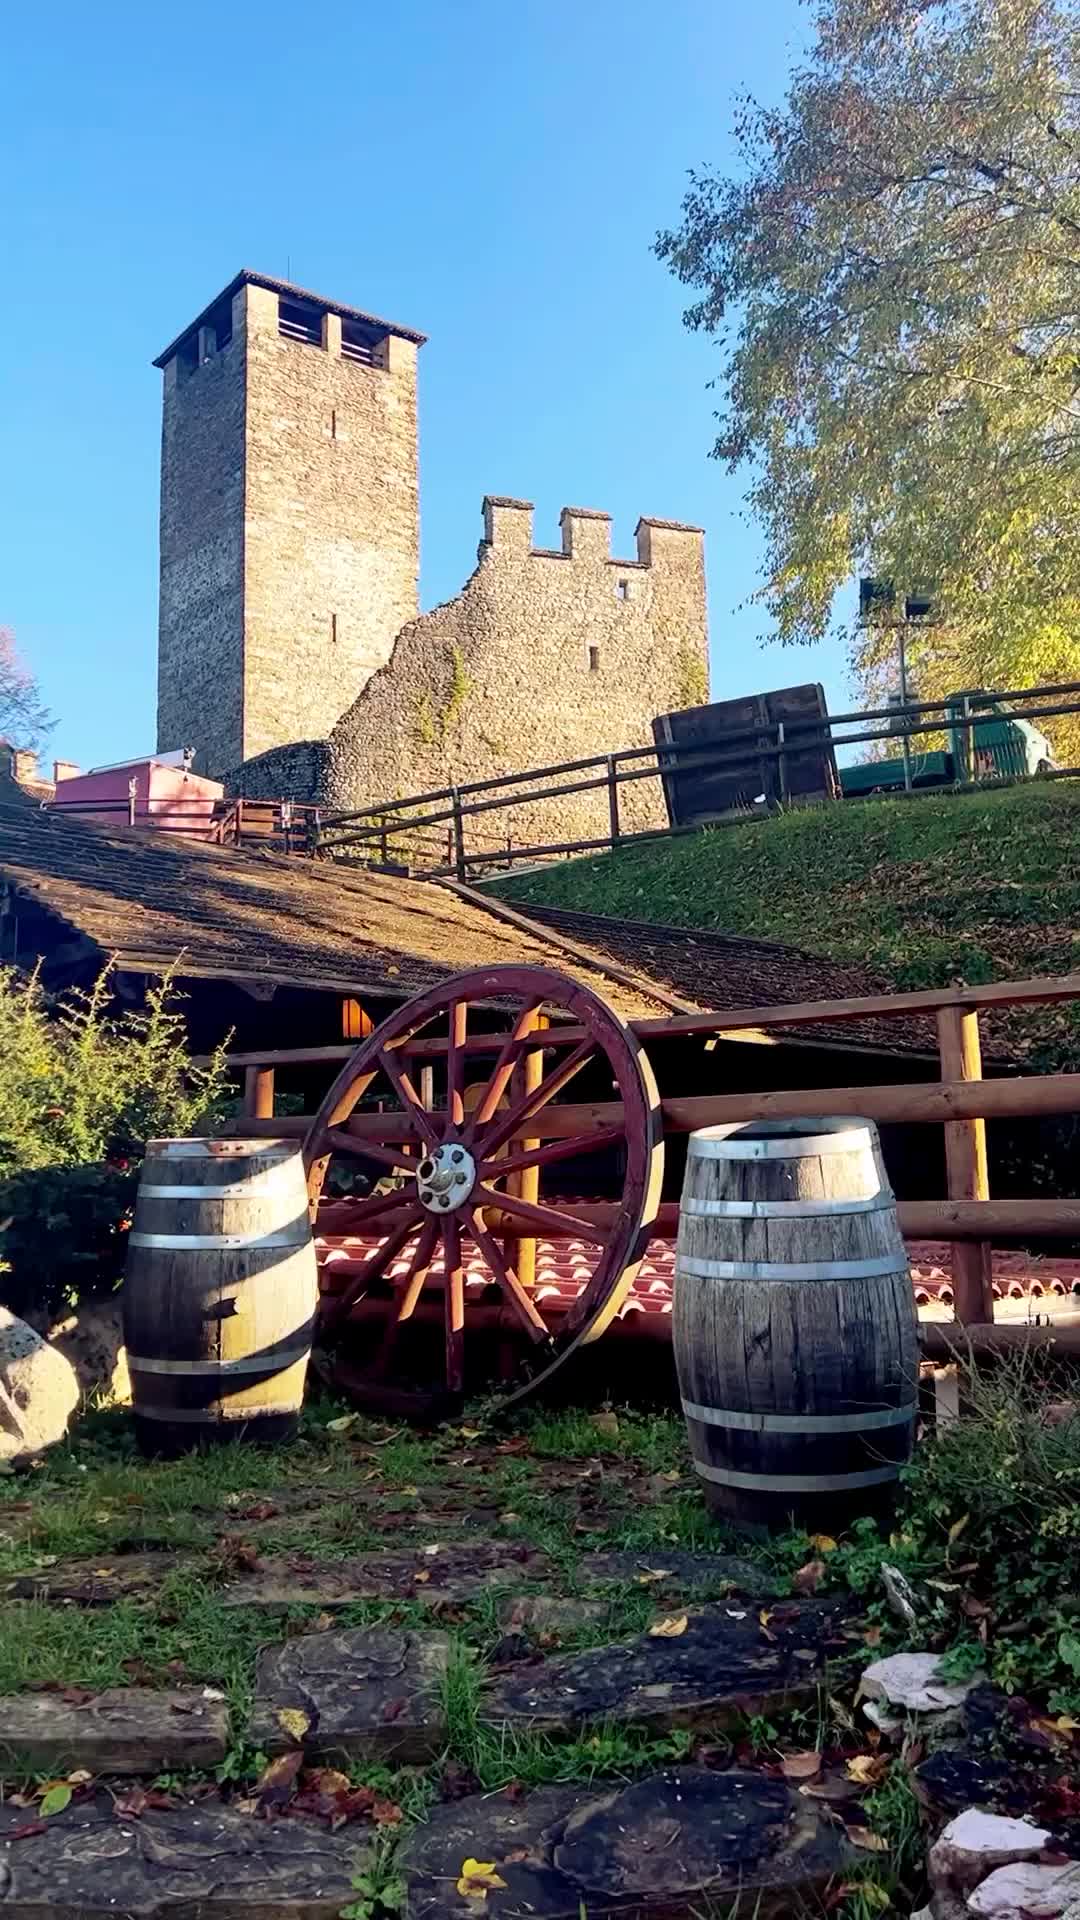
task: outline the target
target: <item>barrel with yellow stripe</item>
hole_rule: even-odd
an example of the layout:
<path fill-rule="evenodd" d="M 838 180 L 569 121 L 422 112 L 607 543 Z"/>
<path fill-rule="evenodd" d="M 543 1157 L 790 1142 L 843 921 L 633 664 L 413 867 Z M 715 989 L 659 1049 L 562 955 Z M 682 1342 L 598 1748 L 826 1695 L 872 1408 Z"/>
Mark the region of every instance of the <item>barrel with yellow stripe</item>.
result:
<path fill-rule="evenodd" d="M 824 1118 L 708 1128 L 690 1136 L 678 1234 L 673 1336 L 682 1403 L 696 1472 L 713 1510 L 738 1524 L 776 1529 L 795 1524 L 829 1532 L 860 1513 L 885 1510 L 913 1445 L 918 1383 L 917 1327 L 908 1263 L 874 1125 L 862 1119 Z"/>
<path fill-rule="evenodd" d="M 149 1142 L 143 1165 L 129 1245 L 123 1301 L 124 1331 L 137 1436 L 144 1452 L 175 1454 L 207 1441 L 235 1437 L 278 1440 L 293 1430 L 302 1403 L 315 1319 L 317 1278 L 302 1159 L 294 1143 L 272 1140 L 180 1139 Z"/>

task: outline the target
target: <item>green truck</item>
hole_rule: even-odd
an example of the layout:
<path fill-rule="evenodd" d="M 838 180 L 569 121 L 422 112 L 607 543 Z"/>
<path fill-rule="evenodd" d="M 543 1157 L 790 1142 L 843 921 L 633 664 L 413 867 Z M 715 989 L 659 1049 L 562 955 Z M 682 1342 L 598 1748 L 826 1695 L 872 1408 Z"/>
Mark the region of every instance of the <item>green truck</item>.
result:
<path fill-rule="evenodd" d="M 921 744 L 926 735 L 913 735 L 908 748 L 911 786 L 921 788 L 950 785 L 967 778 L 1029 776 L 1050 771 L 1054 765 L 1051 744 L 1031 722 L 1009 716 L 989 694 L 977 691 L 955 695 L 945 710 L 949 749 L 929 752 Z M 863 761 L 837 770 L 842 793 L 845 798 L 905 789 L 905 761 L 902 753 L 888 759 Z M 969 730 L 961 725 L 965 705 L 975 724 Z"/>

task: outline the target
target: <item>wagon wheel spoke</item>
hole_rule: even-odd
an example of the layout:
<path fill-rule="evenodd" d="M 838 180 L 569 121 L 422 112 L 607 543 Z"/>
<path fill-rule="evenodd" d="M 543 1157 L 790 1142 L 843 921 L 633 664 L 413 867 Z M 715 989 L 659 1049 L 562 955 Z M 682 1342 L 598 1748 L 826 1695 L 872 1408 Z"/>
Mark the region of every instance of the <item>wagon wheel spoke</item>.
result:
<path fill-rule="evenodd" d="M 477 1209 L 471 1209 L 469 1215 L 470 1231 L 505 1296 L 518 1316 L 533 1342 L 538 1343 L 549 1338 L 548 1328 L 538 1309 L 519 1279 L 513 1267 L 507 1263 L 497 1243 L 487 1230 Z"/>
<path fill-rule="evenodd" d="M 471 1142 L 479 1130 L 490 1122 L 509 1084 L 517 1062 L 519 1050 L 518 1044 L 530 1031 L 534 1017 L 542 1003 L 536 1000 L 523 1006 L 502 1046 L 464 1137 Z"/>
<path fill-rule="evenodd" d="M 374 1281 L 380 1278 L 408 1240 L 421 1229 L 423 1217 L 417 1206 L 405 1220 L 395 1227 L 388 1237 L 364 1263 L 360 1273 L 353 1276 L 342 1294 L 337 1297 L 325 1315 L 325 1325 L 331 1331 L 339 1326 L 351 1309 Z"/>
<path fill-rule="evenodd" d="M 363 1235 L 373 1223 L 388 1214 L 410 1207 L 415 1209 L 416 1201 L 415 1191 L 407 1186 L 388 1193 L 377 1193 L 355 1200 L 351 1198 L 336 1204 L 346 1204 L 349 1209 L 349 1231 L 352 1236 Z"/>
<path fill-rule="evenodd" d="M 402 1325 L 413 1316 L 429 1274 L 432 1258 L 440 1237 L 439 1224 L 433 1219 L 429 1219 L 421 1230 L 408 1272 L 404 1277 L 397 1297 L 395 1309 L 388 1319 L 381 1345 L 373 1363 L 373 1371 L 378 1376 L 385 1376 L 392 1364 Z"/>
<path fill-rule="evenodd" d="M 429 1148 L 436 1149 L 441 1144 L 439 1129 L 426 1110 L 419 1094 L 408 1074 L 398 1063 L 389 1047 L 381 1047 L 377 1055 L 379 1063 L 397 1093 L 402 1106 L 409 1114 L 412 1123 Z"/>
<path fill-rule="evenodd" d="M 408 1147 L 404 1145 L 394 1148 L 390 1148 L 338 1128 L 330 1128 L 325 1135 L 326 1143 L 336 1152 L 373 1160 L 389 1169 L 415 1172 L 416 1162 L 415 1154 L 411 1155 Z"/>
<path fill-rule="evenodd" d="M 532 1150 L 527 1150 L 495 1159 L 483 1159 L 479 1166 L 480 1175 L 491 1180 L 520 1171 L 545 1167 L 556 1162 L 620 1145 L 625 1138 L 622 1128 L 610 1127 L 592 1133 L 544 1143 Z"/>
<path fill-rule="evenodd" d="M 447 1060 L 447 1079 L 446 1108 L 451 1124 L 456 1128 L 461 1128 L 464 1121 L 464 1088 L 465 1050 L 467 1039 L 468 1003 L 463 1000 L 454 1000 L 450 1009 Z"/>
<path fill-rule="evenodd" d="M 446 1353 L 446 1384 L 451 1394 L 460 1394 L 464 1386 L 464 1281 L 462 1263 L 460 1222 L 457 1216 L 451 1216 L 442 1222 L 445 1270 L 444 1279 L 444 1314 Z"/>
<path fill-rule="evenodd" d="M 556 1094 L 595 1056 L 596 1044 L 591 1037 L 578 1045 L 555 1072 L 543 1080 L 540 1086 L 525 1096 L 506 1112 L 480 1142 L 486 1159 L 516 1134 L 522 1132 L 526 1121 L 531 1119 L 555 1098 Z"/>
<path fill-rule="evenodd" d="M 478 1197 L 485 1207 L 497 1208 L 503 1213 L 519 1218 L 542 1234 L 579 1239 L 597 1245 L 604 1245 L 608 1237 L 606 1228 L 595 1225 L 548 1205 L 532 1203 L 511 1192 L 505 1194 L 482 1184 L 477 1190 Z"/>

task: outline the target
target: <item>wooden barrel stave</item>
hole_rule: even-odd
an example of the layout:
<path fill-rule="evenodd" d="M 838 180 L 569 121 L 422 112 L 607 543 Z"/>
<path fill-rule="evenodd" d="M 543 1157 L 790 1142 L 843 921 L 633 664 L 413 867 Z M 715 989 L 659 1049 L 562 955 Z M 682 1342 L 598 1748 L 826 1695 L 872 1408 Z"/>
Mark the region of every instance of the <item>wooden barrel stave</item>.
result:
<path fill-rule="evenodd" d="M 673 1339 L 692 1453 L 708 1499 L 716 1511 L 743 1524 L 782 1526 L 793 1521 L 835 1525 L 888 1499 L 912 1443 L 918 1373 L 916 1326 L 908 1266 L 875 1131 L 867 1123 L 845 1120 L 820 1137 L 813 1121 L 706 1130 L 691 1137 L 679 1230 Z M 779 1144 L 781 1152 L 754 1157 L 754 1147 Z"/>
<path fill-rule="evenodd" d="M 301 1157 L 291 1143 L 267 1141 L 152 1141 L 144 1162 L 129 1247 L 124 1317 L 136 1428 L 140 1444 L 148 1452 L 181 1452 L 202 1441 L 239 1434 L 268 1440 L 283 1437 L 293 1430 L 302 1401 L 316 1309 L 317 1281 Z"/>

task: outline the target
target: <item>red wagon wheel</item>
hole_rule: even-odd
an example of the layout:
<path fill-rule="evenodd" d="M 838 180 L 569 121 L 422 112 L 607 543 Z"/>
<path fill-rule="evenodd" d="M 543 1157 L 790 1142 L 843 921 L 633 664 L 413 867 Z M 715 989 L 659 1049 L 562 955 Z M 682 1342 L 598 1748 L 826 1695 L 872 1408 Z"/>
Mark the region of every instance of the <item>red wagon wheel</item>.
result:
<path fill-rule="evenodd" d="M 487 1282 L 479 1291 L 509 1309 L 528 1352 L 509 1397 L 532 1390 L 575 1348 L 598 1337 L 614 1317 L 633 1283 L 659 1204 L 664 1164 L 660 1104 L 651 1069 L 630 1030 L 592 990 L 548 969 L 506 966 L 460 974 L 405 1004 L 359 1045 L 321 1104 L 304 1144 L 310 1197 L 316 1207 L 332 1157 L 344 1154 L 367 1164 L 385 1188 L 348 1205 L 349 1233 L 376 1240 L 323 1314 L 323 1337 L 335 1336 L 364 1303 L 381 1299 L 381 1312 L 364 1320 L 367 1347 L 349 1369 L 350 1388 L 384 1401 L 388 1385 L 403 1383 L 402 1334 L 426 1294 L 442 1289 L 445 1345 L 441 1380 L 424 1382 L 425 1398 L 461 1394 L 465 1380 L 465 1343 L 469 1329 L 466 1259 L 482 1262 Z M 588 1247 L 577 1299 L 549 1326 L 515 1256 L 515 1247 L 569 1232 Z M 589 1187 L 614 1154 L 624 1165 L 615 1222 L 602 1228 L 584 1222 L 540 1189 L 573 1173 Z M 621 1120 L 597 1127 L 572 1121 L 560 1097 L 573 1081 L 573 1098 L 621 1102 Z M 363 1334 L 351 1329 L 351 1349 Z"/>

